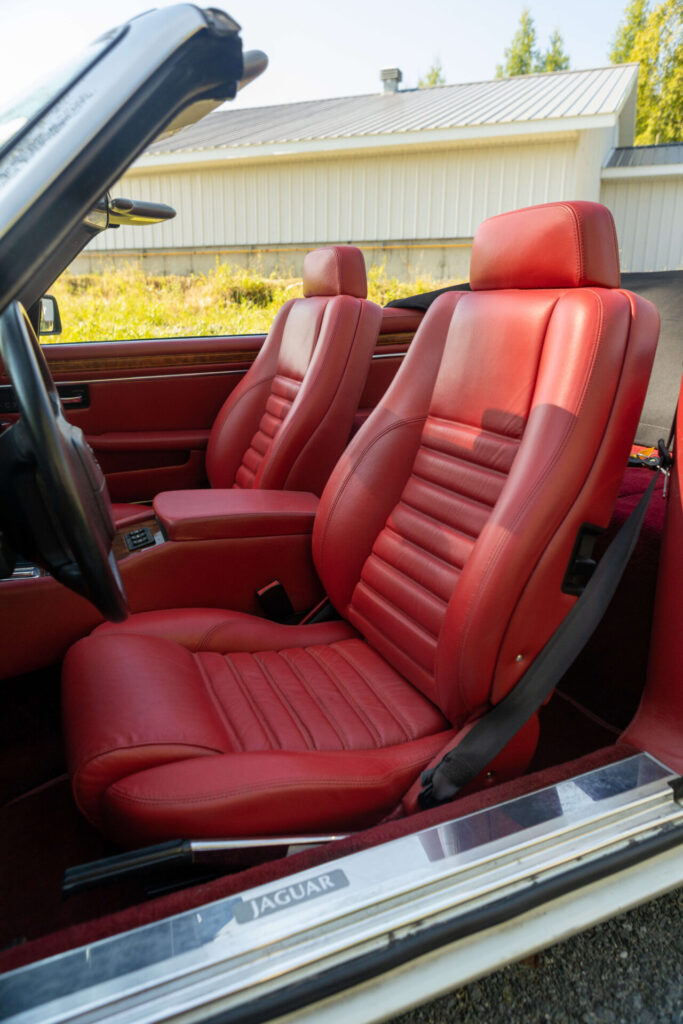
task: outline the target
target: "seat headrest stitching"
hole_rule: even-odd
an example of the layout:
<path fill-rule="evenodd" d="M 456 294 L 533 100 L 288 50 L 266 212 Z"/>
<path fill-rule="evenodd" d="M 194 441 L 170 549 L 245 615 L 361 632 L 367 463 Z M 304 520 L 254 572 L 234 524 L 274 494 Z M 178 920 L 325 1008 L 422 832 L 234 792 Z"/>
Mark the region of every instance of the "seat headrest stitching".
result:
<path fill-rule="evenodd" d="M 338 291 L 340 294 L 344 292 L 343 281 L 343 270 L 339 247 L 333 247 L 333 249 L 337 266 L 338 284 Z"/>
<path fill-rule="evenodd" d="M 578 213 L 575 208 L 567 204 L 563 204 L 562 208 L 568 211 L 574 230 L 576 238 L 577 279 L 577 284 L 583 280 L 585 275 L 585 256 L 582 241 L 581 228 L 582 224 Z"/>

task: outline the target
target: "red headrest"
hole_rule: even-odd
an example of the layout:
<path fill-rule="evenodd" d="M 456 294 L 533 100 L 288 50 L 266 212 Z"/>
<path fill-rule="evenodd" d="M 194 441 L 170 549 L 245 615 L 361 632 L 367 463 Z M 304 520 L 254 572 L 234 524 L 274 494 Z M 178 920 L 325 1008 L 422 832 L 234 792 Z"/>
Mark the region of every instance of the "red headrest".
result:
<path fill-rule="evenodd" d="M 303 272 L 304 296 L 325 296 L 345 294 L 361 298 L 367 298 L 367 283 L 365 263 L 362 252 L 354 246 L 331 246 L 310 251 L 304 259 Z"/>
<path fill-rule="evenodd" d="M 610 210 L 597 202 L 571 201 L 545 204 L 514 211 L 490 218 L 481 224 L 475 235 L 472 248 L 470 274 L 471 290 L 512 289 L 535 289 L 591 286 L 620 287 L 620 274 L 616 230 Z"/>

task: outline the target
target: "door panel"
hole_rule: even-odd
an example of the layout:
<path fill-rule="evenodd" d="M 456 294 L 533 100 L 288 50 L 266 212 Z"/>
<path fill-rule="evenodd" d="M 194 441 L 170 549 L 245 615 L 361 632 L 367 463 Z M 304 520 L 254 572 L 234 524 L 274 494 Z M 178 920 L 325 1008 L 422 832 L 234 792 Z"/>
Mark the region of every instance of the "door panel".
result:
<path fill-rule="evenodd" d="M 112 501 L 124 502 L 150 500 L 158 491 L 206 486 L 205 455 L 210 429 L 223 402 L 251 366 L 266 336 L 262 335 L 206 337 L 43 345 L 43 350 L 54 378 L 65 398 L 65 412 L 71 422 L 82 428 L 105 473 Z M 380 333 L 357 414 L 355 428 L 366 419 L 393 380 L 423 315 L 419 310 L 385 308 Z M 3 420 L 10 421 L 16 416 L 3 412 Z M 8 384 L 3 371 L 0 384 Z"/>
<path fill-rule="evenodd" d="M 255 359 L 265 336 L 251 336 L 53 345 L 43 347 L 57 385 L 87 383 L 87 406 L 65 405 L 69 420 L 82 428 L 104 470 L 112 501 L 148 500 L 161 490 L 205 487 L 205 451 L 211 426 L 222 404 Z"/>

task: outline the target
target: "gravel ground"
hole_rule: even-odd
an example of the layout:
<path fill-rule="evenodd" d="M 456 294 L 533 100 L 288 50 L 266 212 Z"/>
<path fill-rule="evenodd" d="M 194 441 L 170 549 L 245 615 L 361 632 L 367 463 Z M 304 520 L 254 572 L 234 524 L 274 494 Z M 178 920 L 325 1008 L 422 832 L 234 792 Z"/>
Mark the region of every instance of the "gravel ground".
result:
<path fill-rule="evenodd" d="M 524 961 L 506 968 L 394 1020 L 392 1024 L 548 1024 L 681 1024 L 683 1018 L 683 888 L 633 910 Z"/>

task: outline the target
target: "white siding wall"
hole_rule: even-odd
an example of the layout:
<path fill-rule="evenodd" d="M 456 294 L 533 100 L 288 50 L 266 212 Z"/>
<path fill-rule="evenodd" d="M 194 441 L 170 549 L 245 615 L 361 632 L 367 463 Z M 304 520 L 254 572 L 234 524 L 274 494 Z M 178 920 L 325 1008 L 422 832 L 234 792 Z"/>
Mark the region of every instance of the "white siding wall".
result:
<path fill-rule="evenodd" d="M 636 272 L 683 269 L 683 176 L 661 176 L 652 178 L 608 179 L 602 181 L 601 201 L 611 209 L 616 222 L 622 270 Z"/>
<path fill-rule="evenodd" d="M 182 171 L 130 174 L 115 187 L 118 194 L 168 203 L 176 208 L 178 217 L 163 226 L 118 229 L 99 236 L 90 247 L 100 250 L 167 249 L 357 241 L 470 238 L 480 222 L 488 216 L 521 206 L 567 198 L 598 198 L 585 194 L 588 163 L 593 188 L 597 191 L 604 148 L 603 129 L 580 133 L 596 137 L 578 142 L 575 136 L 558 141 L 528 142 L 391 154 L 284 161 Z"/>

